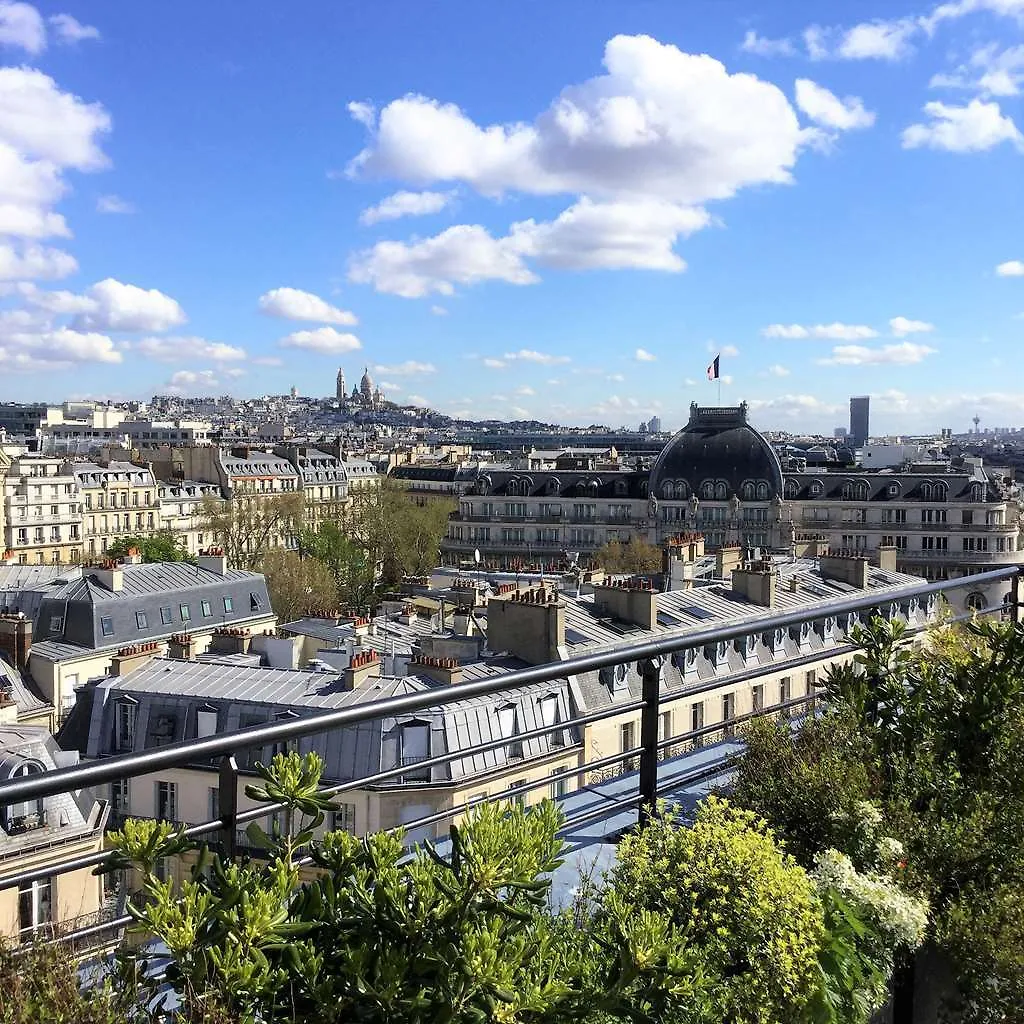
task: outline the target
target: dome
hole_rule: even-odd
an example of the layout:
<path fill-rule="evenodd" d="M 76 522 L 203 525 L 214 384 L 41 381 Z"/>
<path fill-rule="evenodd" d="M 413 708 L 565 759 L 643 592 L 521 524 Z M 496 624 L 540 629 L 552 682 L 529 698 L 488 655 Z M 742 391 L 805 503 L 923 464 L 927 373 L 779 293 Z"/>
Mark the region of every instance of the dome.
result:
<path fill-rule="evenodd" d="M 742 500 L 768 501 L 783 493 L 782 465 L 768 441 L 747 422 L 747 407 L 745 403 L 737 407 L 702 407 L 692 403 L 689 423 L 672 438 L 654 463 L 650 477 L 650 494 L 660 500 L 685 500 L 694 495 L 700 500 L 726 500 L 735 495 Z"/>

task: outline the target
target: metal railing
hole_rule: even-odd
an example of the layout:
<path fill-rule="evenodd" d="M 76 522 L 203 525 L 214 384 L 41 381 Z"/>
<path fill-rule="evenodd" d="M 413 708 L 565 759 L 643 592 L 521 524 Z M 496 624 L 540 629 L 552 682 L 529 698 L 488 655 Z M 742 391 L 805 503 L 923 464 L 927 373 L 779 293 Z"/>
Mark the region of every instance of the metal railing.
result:
<path fill-rule="evenodd" d="M 238 811 L 238 787 L 243 773 L 237 760 L 245 751 L 293 741 L 331 730 L 446 706 L 622 664 L 636 663 L 642 678 L 641 697 L 516 734 L 510 741 L 515 744 L 554 735 L 562 741 L 530 764 L 539 766 L 577 756 L 577 767 L 559 769 L 485 797 L 474 798 L 403 824 L 407 831 L 451 820 L 483 800 L 506 801 L 546 787 L 561 790 L 571 780 L 599 779 L 607 768 L 622 776 L 632 761 L 639 765 L 635 791 L 623 796 L 603 796 L 596 807 L 567 813 L 562 833 L 636 807 L 642 820 L 654 812 L 660 794 L 725 774 L 725 759 L 687 771 L 670 773 L 665 758 L 735 731 L 741 723 L 762 716 L 786 716 L 812 707 L 821 695 L 816 691 L 774 704 L 766 701 L 756 710 L 665 736 L 661 716 L 667 706 L 782 670 L 795 669 L 854 651 L 849 642 L 791 657 L 784 664 L 759 665 L 662 694 L 661 659 L 665 656 L 838 616 L 865 612 L 881 606 L 892 612 L 904 603 L 962 588 L 1010 580 L 1013 587 L 1006 603 L 986 611 L 1009 613 L 1019 622 L 1024 591 L 1020 569 L 1010 566 L 956 580 L 911 585 L 829 601 L 783 613 L 772 612 L 681 634 L 675 633 L 486 678 L 218 734 L 0 782 L 0 806 L 47 797 L 169 769 L 199 767 L 209 770 L 210 759 L 219 759 L 217 818 L 185 828 L 189 838 L 215 837 L 224 856 L 236 855 L 245 824 L 274 815 L 283 805 L 271 804 Z M 640 711 L 639 745 L 605 757 L 583 760 L 581 744 L 572 739 L 574 729 Z M 111 854 L 98 852 L 0 876 L 0 890 L 104 863 Z M 509 748 L 510 736 L 415 760 L 416 774 L 471 756 Z M 411 766 L 400 761 L 395 767 L 323 788 L 328 797 L 409 777 Z M 130 923 L 127 916 L 69 933 L 53 941 L 78 941 L 99 930 Z M 523 771 L 526 762 L 517 760 L 494 771 Z"/>

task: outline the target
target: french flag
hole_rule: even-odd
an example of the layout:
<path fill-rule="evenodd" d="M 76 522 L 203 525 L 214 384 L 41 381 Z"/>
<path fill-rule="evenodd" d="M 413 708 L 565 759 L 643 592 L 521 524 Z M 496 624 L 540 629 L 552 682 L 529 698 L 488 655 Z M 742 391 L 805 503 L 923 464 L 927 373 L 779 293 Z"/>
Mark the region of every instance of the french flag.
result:
<path fill-rule="evenodd" d="M 716 355 L 716 356 L 712 363 L 707 367 L 707 378 L 709 381 L 718 380 L 720 377 L 720 355 Z"/>

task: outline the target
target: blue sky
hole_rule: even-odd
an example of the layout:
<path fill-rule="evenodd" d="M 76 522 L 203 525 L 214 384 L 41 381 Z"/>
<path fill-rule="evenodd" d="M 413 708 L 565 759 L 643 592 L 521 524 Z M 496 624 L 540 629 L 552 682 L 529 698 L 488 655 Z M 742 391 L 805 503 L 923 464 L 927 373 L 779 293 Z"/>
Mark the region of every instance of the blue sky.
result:
<path fill-rule="evenodd" d="M 1024 424 L 1024 382 L 1019 355 L 1024 322 L 1024 0 L 829 3 L 797 2 L 473 2 L 351 4 L 66 2 L 0 3 L 0 399 L 145 398 L 155 393 L 330 394 L 339 364 L 353 382 L 367 363 L 390 397 L 467 415 L 635 425 L 656 412 L 668 428 L 681 425 L 691 400 L 717 400 L 704 368 L 721 351 L 724 401 L 749 400 L 759 426 L 827 430 L 843 422 L 849 394 L 872 393 L 875 431 L 963 429 L 976 411 L 987 426 Z"/>

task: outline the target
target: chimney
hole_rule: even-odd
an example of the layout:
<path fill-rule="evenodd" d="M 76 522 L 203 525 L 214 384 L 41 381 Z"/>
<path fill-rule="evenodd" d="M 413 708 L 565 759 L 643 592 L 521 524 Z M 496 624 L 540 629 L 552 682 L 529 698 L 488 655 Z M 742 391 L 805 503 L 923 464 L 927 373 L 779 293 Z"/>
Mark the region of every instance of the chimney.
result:
<path fill-rule="evenodd" d="M 776 605 L 776 578 L 771 561 L 757 561 L 733 570 L 732 577 L 732 588 L 734 592 L 741 595 L 754 604 L 770 608 Z"/>
<path fill-rule="evenodd" d="M 205 551 L 201 551 L 197 558 L 197 563 L 199 567 L 221 576 L 225 576 L 227 572 L 227 558 L 222 547 L 209 547 Z"/>
<path fill-rule="evenodd" d="M 143 558 L 141 552 L 138 548 L 132 547 L 131 546 L 121 560 L 121 565 L 138 565 L 143 563 Z"/>
<path fill-rule="evenodd" d="M 508 651 L 514 656 L 532 665 L 542 664 L 558 660 L 558 650 L 565 645 L 565 606 L 555 590 L 549 590 L 543 587 L 521 591 L 512 586 L 511 591 L 491 598 L 488 604 L 487 645 L 493 651 Z"/>
<path fill-rule="evenodd" d="M 460 636 L 470 637 L 474 635 L 476 631 L 476 627 L 470 609 L 460 607 L 453 613 L 453 632 Z"/>
<path fill-rule="evenodd" d="M 824 535 L 799 534 L 794 537 L 793 546 L 793 553 L 795 557 L 819 558 L 828 553 L 828 540 Z"/>
<path fill-rule="evenodd" d="M 168 654 L 170 658 L 177 660 L 193 661 L 196 655 L 194 638 L 191 634 L 185 633 L 179 633 L 171 636 L 168 642 Z"/>
<path fill-rule="evenodd" d="M 879 545 L 877 552 L 877 563 L 879 568 L 886 571 L 893 572 L 897 572 L 897 550 L 895 545 Z"/>
<path fill-rule="evenodd" d="M 455 658 L 439 658 L 420 655 L 415 657 L 409 662 L 408 669 L 409 673 L 425 677 L 446 685 L 456 684 L 462 681 L 463 671 L 461 666 Z"/>
<path fill-rule="evenodd" d="M 823 578 L 845 582 L 859 589 L 867 588 L 869 563 L 868 558 L 860 552 L 833 549 L 819 559 L 820 572 Z"/>
<path fill-rule="evenodd" d="M 703 535 L 699 533 L 684 533 L 669 538 L 664 542 L 662 563 L 663 583 L 663 590 L 672 591 L 689 589 L 693 587 L 694 569 L 695 562 L 705 555 L 705 543 Z"/>
<path fill-rule="evenodd" d="M 354 654 L 348 666 L 343 672 L 343 686 L 345 690 L 353 690 L 364 686 L 370 678 L 380 677 L 381 667 L 380 659 L 374 650 Z"/>
<path fill-rule="evenodd" d="M 636 578 L 617 584 L 594 586 L 594 602 L 595 608 L 620 620 L 650 630 L 655 628 L 657 621 L 657 595 L 652 584 L 647 580 Z"/>
<path fill-rule="evenodd" d="M 723 579 L 730 578 L 732 571 L 740 566 L 742 559 L 741 547 L 734 545 L 728 545 L 720 548 L 716 554 L 716 576 Z"/>
<path fill-rule="evenodd" d="M 160 645 L 156 642 L 147 642 L 126 647 L 119 649 L 117 653 L 112 659 L 112 667 L 111 674 L 116 677 L 121 677 L 125 676 L 146 663 L 159 653 Z"/>
<path fill-rule="evenodd" d="M 4 653 L 12 665 L 20 671 L 26 668 L 31 650 L 33 631 L 32 620 L 20 612 L 0 612 L 0 652 Z"/>
<path fill-rule="evenodd" d="M 123 569 L 115 561 L 106 561 L 100 566 L 92 568 L 89 572 L 95 581 L 112 592 L 118 593 L 123 590 Z"/>
<path fill-rule="evenodd" d="M 250 631 L 246 628 L 234 627 L 218 627 L 212 632 L 209 652 L 216 654 L 248 654 L 252 639 Z"/>

